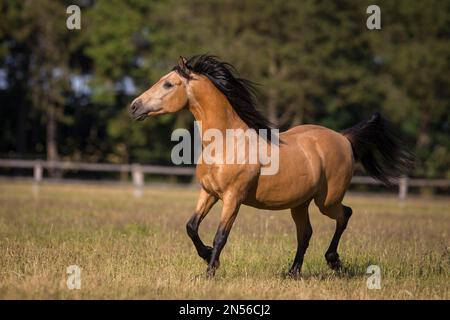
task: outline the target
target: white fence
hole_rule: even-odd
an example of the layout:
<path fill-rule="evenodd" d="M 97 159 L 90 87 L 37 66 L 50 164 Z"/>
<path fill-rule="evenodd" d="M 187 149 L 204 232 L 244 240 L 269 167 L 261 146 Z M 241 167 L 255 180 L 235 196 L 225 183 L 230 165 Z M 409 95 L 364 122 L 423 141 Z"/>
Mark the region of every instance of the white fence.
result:
<path fill-rule="evenodd" d="M 141 188 L 144 184 L 144 174 L 151 174 L 175 176 L 193 176 L 195 173 L 195 168 L 168 166 L 147 165 L 133 164 L 118 164 L 96 163 L 68 162 L 53 162 L 37 160 L 0 159 L 0 168 L 13 168 L 32 169 L 33 173 L 34 181 L 41 182 L 44 176 L 42 171 L 46 170 L 57 169 L 63 171 L 80 171 L 103 172 L 122 172 L 131 173 L 133 185 Z M 409 187 L 450 188 L 450 179 L 411 179 L 407 177 L 403 177 L 393 182 L 398 188 L 399 199 L 406 199 Z M 382 183 L 370 177 L 362 176 L 354 176 L 351 182 L 352 184 L 369 185 L 378 185 Z"/>

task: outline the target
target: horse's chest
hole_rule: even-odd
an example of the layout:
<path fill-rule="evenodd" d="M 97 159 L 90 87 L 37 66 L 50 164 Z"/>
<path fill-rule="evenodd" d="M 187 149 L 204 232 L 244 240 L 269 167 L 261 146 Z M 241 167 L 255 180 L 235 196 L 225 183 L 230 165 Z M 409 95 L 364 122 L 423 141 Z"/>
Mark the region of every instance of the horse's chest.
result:
<path fill-rule="evenodd" d="M 210 193 L 215 195 L 220 198 L 228 191 L 239 190 L 245 190 L 250 182 L 257 173 L 257 169 L 256 166 L 222 165 L 211 165 L 199 164 L 196 171 L 197 178 L 204 189 Z"/>
<path fill-rule="evenodd" d="M 208 165 L 198 165 L 196 172 L 197 178 L 200 183 L 204 189 L 210 193 L 215 195 L 221 198 L 224 191 L 223 179 L 221 179 L 218 168 L 216 166 Z"/>

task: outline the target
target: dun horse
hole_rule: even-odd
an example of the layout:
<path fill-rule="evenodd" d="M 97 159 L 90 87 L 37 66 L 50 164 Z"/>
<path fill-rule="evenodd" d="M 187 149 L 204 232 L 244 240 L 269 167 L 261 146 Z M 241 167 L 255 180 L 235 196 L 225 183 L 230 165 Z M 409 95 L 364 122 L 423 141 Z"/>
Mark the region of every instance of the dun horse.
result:
<path fill-rule="evenodd" d="M 279 169 L 275 175 L 261 175 L 262 164 L 197 164 L 196 172 L 201 188 L 195 212 L 187 224 L 187 232 L 200 256 L 208 264 L 207 275 L 212 276 L 219 266 L 219 257 L 227 241 L 228 236 L 242 204 L 262 209 L 276 210 L 289 209 L 296 226 L 298 247 L 289 275 L 297 277 L 301 270 L 303 259 L 313 232 L 310 222 L 308 208 L 312 199 L 323 214 L 336 221 L 336 229 L 324 258 L 332 269 L 339 269 L 341 264 L 337 250 L 340 239 L 352 214 L 352 208 L 341 204 L 353 174 L 355 162 L 359 161 L 370 175 L 388 185 L 389 179 L 403 174 L 408 167 L 409 161 L 408 154 L 401 150 L 399 142 L 384 119 L 377 112 L 370 119 L 340 133 L 317 125 L 299 125 L 279 134 Z M 202 131 L 214 128 L 224 133 L 227 129 L 271 129 L 271 124 L 257 109 L 252 83 L 236 76 L 235 68 L 211 55 L 199 55 L 189 59 L 181 58 L 173 70 L 134 100 L 130 106 L 130 113 L 135 120 L 142 120 L 147 117 L 176 112 L 187 108 L 202 125 Z M 199 225 L 219 198 L 224 203 L 219 224 L 212 247 L 205 245 L 198 235 Z M 274 147 L 268 138 L 269 149 Z"/>

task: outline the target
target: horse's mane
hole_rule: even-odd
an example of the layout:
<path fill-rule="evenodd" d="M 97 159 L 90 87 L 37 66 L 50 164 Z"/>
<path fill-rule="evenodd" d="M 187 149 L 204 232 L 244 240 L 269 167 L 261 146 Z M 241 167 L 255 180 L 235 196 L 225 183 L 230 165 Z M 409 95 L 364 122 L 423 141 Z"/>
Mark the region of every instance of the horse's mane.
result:
<path fill-rule="evenodd" d="M 236 70 L 231 64 L 219 60 L 216 56 L 210 55 L 197 55 L 188 59 L 186 63 L 187 68 L 194 73 L 204 75 L 225 95 L 232 106 L 241 119 L 251 128 L 256 130 L 263 129 L 271 130 L 273 124 L 258 111 L 256 107 L 256 90 L 253 82 L 239 77 L 238 78 Z M 173 68 L 182 76 L 189 80 L 193 78 L 178 66 L 177 66 Z M 267 137 L 270 141 L 270 132 L 269 130 Z"/>

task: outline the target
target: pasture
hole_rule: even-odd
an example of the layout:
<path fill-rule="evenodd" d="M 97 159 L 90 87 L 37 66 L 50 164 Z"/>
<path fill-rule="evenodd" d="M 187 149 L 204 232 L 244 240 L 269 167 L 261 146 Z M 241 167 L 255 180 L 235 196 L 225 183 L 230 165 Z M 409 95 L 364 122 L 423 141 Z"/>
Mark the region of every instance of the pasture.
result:
<path fill-rule="evenodd" d="M 236 299 L 449 299 L 450 267 L 450 198 L 428 199 L 411 197 L 402 203 L 394 196 L 348 194 L 343 203 L 352 207 L 354 213 L 340 244 L 339 251 L 344 267 L 339 273 L 329 270 L 323 255 L 334 232 L 334 221 L 321 215 L 313 204 L 310 210 L 313 235 L 306 255 L 301 279 L 297 280 L 285 277 L 296 250 L 295 227 L 288 211 L 263 211 L 243 206 L 221 257 L 221 266 L 213 280 L 205 277 L 206 264 L 199 258 L 185 230 L 185 224 L 193 212 L 198 191 L 194 188 L 166 187 L 146 187 L 139 197 L 133 188 L 126 186 L 107 186 L 72 184 L 43 184 L 38 186 L 25 182 L 11 182 L 3 180 L 0 184 L 0 299 L 7 299 Z M 220 201 L 200 226 L 200 237 L 210 246 L 216 230 L 221 206 Z M 68 265 L 81 266 L 81 290 L 69 290 L 66 285 Z M 381 289 L 368 289 L 366 269 L 370 265 L 378 265 L 381 269 Z"/>

